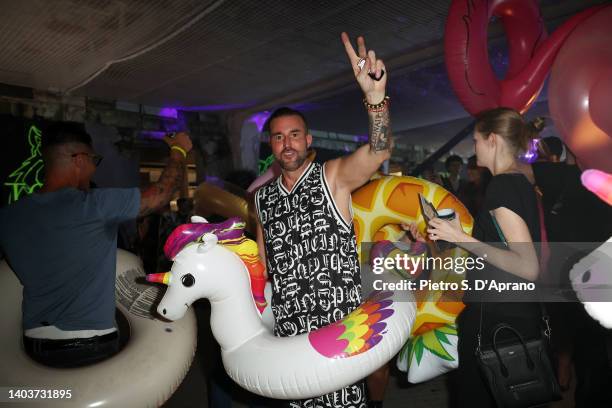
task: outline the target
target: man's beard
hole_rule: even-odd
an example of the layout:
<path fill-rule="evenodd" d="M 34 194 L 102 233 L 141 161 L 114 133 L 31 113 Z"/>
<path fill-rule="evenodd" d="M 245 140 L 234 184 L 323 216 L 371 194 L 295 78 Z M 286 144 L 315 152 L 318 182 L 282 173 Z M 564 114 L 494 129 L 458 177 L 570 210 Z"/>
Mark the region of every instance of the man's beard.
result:
<path fill-rule="evenodd" d="M 280 156 L 277 160 L 280 166 L 283 170 L 290 171 L 295 171 L 303 165 L 306 160 L 308 153 L 306 150 L 301 153 L 293 149 L 286 149 L 281 152 Z M 295 152 L 296 156 L 295 160 L 290 162 L 284 162 L 282 159 L 284 152 Z"/>

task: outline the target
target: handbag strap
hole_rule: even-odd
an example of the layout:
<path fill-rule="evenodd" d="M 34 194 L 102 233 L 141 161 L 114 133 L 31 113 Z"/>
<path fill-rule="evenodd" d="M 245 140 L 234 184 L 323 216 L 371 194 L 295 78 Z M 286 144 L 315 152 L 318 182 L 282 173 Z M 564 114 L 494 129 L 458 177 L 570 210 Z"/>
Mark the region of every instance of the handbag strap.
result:
<path fill-rule="evenodd" d="M 479 326 L 479 330 L 477 334 L 477 352 L 479 353 L 481 349 L 482 329 L 483 316 L 484 302 L 480 301 L 480 313 Z M 508 248 L 508 243 L 492 211 L 489 211 L 493 224 L 502 243 Z"/>
<path fill-rule="evenodd" d="M 552 331 L 549 323 L 550 319 L 542 302 L 538 302 L 541 313 L 541 317 L 545 327 L 544 332 L 545 337 L 550 341 Z M 539 190 L 535 186 L 538 205 L 538 209 L 540 213 L 540 222 L 541 236 L 542 240 L 548 242 L 545 227 L 543 216 L 543 208 L 541 203 Z M 479 329 L 477 335 L 477 352 L 480 353 L 481 347 L 482 329 L 484 302 L 480 302 L 480 310 Z M 507 241 L 492 211 L 489 211 L 495 228 L 502 243 L 508 248 L 509 246 Z M 535 290 L 539 292 L 538 285 Z M 510 327 L 512 330 L 516 331 Z"/>

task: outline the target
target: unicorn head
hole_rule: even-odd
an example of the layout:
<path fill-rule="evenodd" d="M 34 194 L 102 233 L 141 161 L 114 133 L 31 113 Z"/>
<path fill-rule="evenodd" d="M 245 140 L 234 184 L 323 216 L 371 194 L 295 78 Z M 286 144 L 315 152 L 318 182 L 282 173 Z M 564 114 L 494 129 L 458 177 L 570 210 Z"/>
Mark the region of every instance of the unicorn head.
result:
<path fill-rule="evenodd" d="M 170 235 L 165 246 L 165 254 L 174 261 L 170 272 L 147 275 L 147 281 L 168 285 L 168 289 L 158 308 L 159 314 L 172 321 L 181 318 L 189 306 L 198 298 L 207 298 L 212 302 L 225 299 L 234 294 L 244 291 L 249 292 L 249 282 L 253 300 L 260 312 L 265 308 L 266 304 L 263 292 L 265 284 L 265 268 L 259 258 L 257 244 L 244 236 L 245 223 L 236 217 L 218 224 L 209 224 L 203 219 L 192 219 L 192 223 L 179 226 Z"/>
<path fill-rule="evenodd" d="M 175 256 L 173 265 L 170 272 L 147 275 L 147 281 L 166 284 L 168 288 L 157 309 L 160 315 L 170 320 L 180 319 L 195 300 L 202 298 L 207 298 L 212 301 L 219 300 L 230 295 L 239 286 L 249 287 L 248 275 L 244 264 L 240 258 L 230 250 L 219 244 L 217 236 L 212 233 L 205 233 L 194 243 L 185 247 Z"/>

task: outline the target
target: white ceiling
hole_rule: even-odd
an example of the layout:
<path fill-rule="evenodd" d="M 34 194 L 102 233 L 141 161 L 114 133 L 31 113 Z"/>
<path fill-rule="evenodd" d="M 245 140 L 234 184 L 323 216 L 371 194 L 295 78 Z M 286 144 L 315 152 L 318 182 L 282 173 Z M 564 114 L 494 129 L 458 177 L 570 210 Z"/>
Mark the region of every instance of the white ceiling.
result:
<path fill-rule="evenodd" d="M 450 0 L 311 0 L 234 0 L 121 0 L 42 0 L 16 1 L 0 0 L 0 83 L 93 97 L 196 110 L 215 110 L 233 108 L 262 110 L 279 104 L 295 103 L 304 108 L 313 128 L 363 135 L 368 129 L 356 85 L 349 69 L 340 39 L 340 31 L 365 35 L 367 42 L 387 63 L 390 73 L 389 92 L 392 98 L 394 130 L 406 132 L 436 126 L 443 141 L 467 116 L 451 90 L 442 61 L 443 28 Z M 591 5 L 609 2 L 605 0 L 541 0 L 541 6 L 548 25 L 554 27 L 574 13 Z M 491 59 L 496 70 L 504 70 L 503 41 L 498 41 L 491 46 Z M 490 31 L 493 37 L 501 37 L 494 24 Z"/>

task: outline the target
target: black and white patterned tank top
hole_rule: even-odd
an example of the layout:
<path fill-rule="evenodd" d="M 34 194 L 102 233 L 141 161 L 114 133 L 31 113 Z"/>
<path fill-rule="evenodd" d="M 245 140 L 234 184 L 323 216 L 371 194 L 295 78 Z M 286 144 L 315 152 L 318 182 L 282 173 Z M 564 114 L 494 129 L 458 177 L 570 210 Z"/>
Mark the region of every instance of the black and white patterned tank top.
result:
<path fill-rule="evenodd" d="M 258 215 L 263 228 L 268 273 L 271 279 L 273 291 L 271 305 L 275 321 L 274 334 L 281 337 L 292 336 L 311 331 L 343 318 L 361 303 L 361 279 L 353 224 L 345 222 L 335 204 L 325 178 L 324 165 L 312 162 L 289 192 L 283 185 L 280 177 L 257 191 L 255 198 Z"/>

